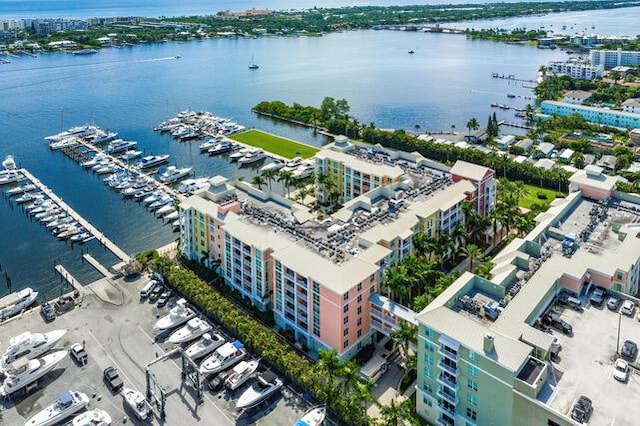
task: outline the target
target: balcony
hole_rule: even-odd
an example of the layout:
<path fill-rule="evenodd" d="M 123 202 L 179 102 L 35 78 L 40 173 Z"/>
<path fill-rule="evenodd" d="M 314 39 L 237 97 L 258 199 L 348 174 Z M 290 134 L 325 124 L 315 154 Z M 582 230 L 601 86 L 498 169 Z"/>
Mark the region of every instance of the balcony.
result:
<path fill-rule="evenodd" d="M 443 387 L 442 386 L 438 388 L 436 395 L 440 398 L 455 406 L 458 402 L 457 396 L 447 393 Z"/>
<path fill-rule="evenodd" d="M 440 426 L 454 426 L 455 424 L 455 422 L 450 419 L 452 418 L 442 417 L 438 417 L 437 421 L 437 425 Z"/>
<path fill-rule="evenodd" d="M 437 379 L 437 382 L 455 391 L 457 386 L 457 382 L 454 377 L 454 379 L 453 380 L 445 375 L 444 373 L 440 373 Z"/>
<path fill-rule="evenodd" d="M 440 369 L 449 373 L 455 376 L 458 376 L 459 372 L 459 370 L 456 366 L 452 366 L 448 364 L 444 363 L 441 359 L 441 361 L 439 361 L 437 365 Z"/>
<path fill-rule="evenodd" d="M 443 356 L 453 361 L 457 362 L 459 358 L 459 356 L 458 352 L 452 350 L 443 345 L 442 344 L 439 348 L 438 353 Z"/>
<path fill-rule="evenodd" d="M 448 416 L 452 419 L 455 419 L 456 415 L 454 411 L 450 408 L 449 407 L 445 407 L 442 403 L 438 403 L 437 407 L 440 412 L 447 415 Z M 446 423 L 444 424 L 451 425 L 456 423 Z M 442 419 L 446 422 L 448 420 Z"/>

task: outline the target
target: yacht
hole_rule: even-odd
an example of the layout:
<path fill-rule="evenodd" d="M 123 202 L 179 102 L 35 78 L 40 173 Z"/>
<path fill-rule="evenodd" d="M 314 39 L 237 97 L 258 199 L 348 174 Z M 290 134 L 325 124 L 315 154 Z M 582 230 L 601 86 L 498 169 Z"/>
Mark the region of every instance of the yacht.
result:
<path fill-rule="evenodd" d="M 284 167 L 284 163 L 276 160 L 267 164 L 260 168 L 260 172 L 263 173 L 270 171 L 276 171 L 281 169 Z"/>
<path fill-rule="evenodd" d="M 179 218 L 179 213 L 176 211 L 172 211 L 174 212 L 167 214 L 169 215 L 164 216 L 164 220 L 168 222 L 170 222 Z"/>
<path fill-rule="evenodd" d="M 101 144 L 113 141 L 118 135 L 118 133 L 114 132 L 108 132 L 101 131 L 95 135 L 91 141 L 95 144 Z"/>
<path fill-rule="evenodd" d="M 57 401 L 37 413 L 27 420 L 24 426 L 50 426 L 61 422 L 86 407 L 89 403 L 89 398 L 85 393 L 70 390 L 59 395 Z"/>
<path fill-rule="evenodd" d="M 149 205 L 153 203 L 158 200 L 161 196 L 165 195 L 164 191 L 160 189 L 158 189 L 154 191 L 149 195 L 142 200 L 142 201 L 145 205 Z"/>
<path fill-rule="evenodd" d="M 232 366 L 243 359 L 246 355 L 246 351 L 243 344 L 238 340 L 226 343 L 219 348 L 200 365 L 200 374 L 205 375 L 218 373 Z"/>
<path fill-rule="evenodd" d="M 313 164 L 303 164 L 293 171 L 292 174 L 295 180 L 296 179 L 301 180 L 311 176 L 314 173 L 315 167 Z"/>
<path fill-rule="evenodd" d="M 6 191 L 6 194 L 10 196 L 18 195 L 30 192 L 35 190 L 38 188 L 33 184 L 29 183 L 27 184 L 18 186 L 13 188 Z"/>
<path fill-rule="evenodd" d="M 286 162 L 282 168 L 283 171 L 287 171 L 292 172 L 298 168 L 302 163 L 303 159 L 300 157 L 294 157 L 294 158 Z"/>
<path fill-rule="evenodd" d="M 120 158 L 124 161 L 129 161 L 137 158 L 141 156 L 143 152 L 138 150 L 127 150 Z"/>
<path fill-rule="evenodd" d="M 66 131 L 61 132 L 55 135 L 45 137 L 45 140 L 52 141 L 59 141 L 71 137 L 84 137 L 95 132 L 95 127 L 90 125 L 86 125 L 82 126 L 74 127 Z"/>
<path fill-rule="evenodd" d="M 251 164 L 257 162 L 266 158 L 266 153 L 262 150 L 256 150 L 246 155 L 238 160 L 239 165 Z"/>
<path fill-rule="evenodd" d="M 189 128 L 185 127 L 178 127 L 178 128 L 174 130 L 171 132 L 171 136 L 175 138 L 180 138 L 186 135 L 190 132 Z"/>
<path fill-rule="evenodd" d="M 320 426 L 324 421 L 326 417 L 327 409 L 325 405 L 321 405 L 312 408 L 305 413 L 302 417 L 295 422 L 293 426 Z"/>
<path fill-rule="evenodd" d="M 80 232 L 79 234 L 73 235 L 70 239 L 70 241 L 75 242 L 84 242 L 86 239 L 91 237 L 91 234 L 89 232 L 83 231 L 85 232 Z"/>
<path fill-rule="evenodd" d="M 9 346 L 0 359 L 0 371 L 5 369 L 16 360 L 24 357 L 31 359 L 39 357 L 47 352 L 67 333 L 66 328 L 45 333 L 38 333 L 24 332 L 14 337 L 9 340 Z"/>
<path fill-rule="evenodd" d="M 179 344 L 188 342 L 197 338 L 208 332 L 212 329 L 211 325 L 207 322 L 198 318 L 192 318 L 182 327 L 171 334 L 167 341 L 168 343 Z"/>
<path fill-rule="evenodd" d="M 145 420 L 151 416 L 152 410 L 151 406 L 146 399 L 142 393 L 132 389 L 126 388 L 122 390 L 122 394 L 127 404 L 134 412 L 137 418 L 141 420 Z"/>
<path fill-rule="evenodd" d="M 192 167 L 178 168 L 174 166 L 168 166 L 166 170 L 160 175 L 159 180 L 166 184 L 175 182 L 189 175 L 192 171 Z"/>
<path fill-rule="evenodd" d="M 178 326 L 188 321 L 195 316 L 195 312 L 187 306 L 187 303 L 185 299 L 180 299 L 176 302 L 176 306 L 172 308 L 166 316 L 159 318 L 154 327 L 157 330 L 167 330 Z"/>
<path fill-rule="evenodd" d="M 132 141 L 117 140 L 119 141 L 114 141 L 110 143 L 107 147 L 106 151 L 110 154 L 114 154 L 124 152 L 136 147 L 138 142 Z"/>
<path fill-rule="evenodd" d="M 4 373 L 6 377 L 0 388 L 0 395 L 5 396 L 13 394 L 15 392 L 36 381 L 48 373 L 61 361 L 66 357 L 68 352 L 65 350 L 61 350 L 33 360 L 21 359 L 13 363 Z"/>
<path fill-rule="evenodd" d="M 180 229 L 180 221 L 181 220 L 177 219 L 171 223 L 173 231 L 176 232 Z"/>
<path fill-rule="evenodd" d="M 165 154 L 163 155 L 158 155 L 144 156 L 141 160 L 137 165 L 140 169 L 150 168 L 159 166 L 167 162 L 170 156 L 171 155 Z"/>
<path fill-rule="evenodd" d="M 41 200 L 45 197 L 41 194 L 39 194 L 27 193 L 15 199 L 17 204 L 22 204 L 33 201 L 37 200 Z"/>
<path fill-rule="evenodd" d="M 257 358 L 256 360 L 246 361 L 242 361 L 235 366 L 233 368 L 230 374 L 226 379 L 224 384 L 227 389 L 234 391 L 244 384 L 253 374 L 257 370 L 260 361 Z"/>
<path fill-rule="evenodd" d="M 109 414 L 105 411 L 101 409 L 96 408 L 75 417 L 72 422 L 70 426 L 109 426 L 112 424 L 112 420 Z"/>
<path fill-rule="evenodd" d="M 117 166 L 111 163 L 107 163 L 96 169 L 95 168 L 95 173 L 100 174 L 108 174 L 113 173 L 119 170 Z"/>
<path fill-rule="evenodd" d="M 199 145 L 199 148 L 201 152 L 207 151 L 207 152 L 211 149 L 215 147 L 218 143 L 216 140 L 207 140 Z"/>
<path fill-rule="evenodd" d="M 249 148 L 243 148 L 229 156 L 229 161 L 234 162 L 238 161 L 242 158 L 256 150 Z"/>
<path fill-rule="evenodd" d="M 241 396 L 240 396 L 236 405 L 237 409 L 244 409 L 252 407 L 258 404 L 278 391 L 282 387 L 283 383 L 273 372 L 267 371 L 259 376 L 253 385 L 244 391 Z"/>
<path fill-rule="evenodd" d="M 186 349 L 185 354 L 187 356 L 193 360 L 200 358 L 212 352 L 225 343 L 225 339 L 218 333 L 213 332 L 204 334 L 197 342 L 191 345 Z"/>
<path fill-rule="evenodd" d="M 232 150 L 234 146 L 234 144 L 228 141 L 223 141 L 216 144 L 211 148 L 207 152 L 212 155 L 216 155 L 224 153 Z"/>
<path fill-rule="evenodd" d="M 176 210 L 174 206 L 170 204 L 166 204 L 156 211 L 156 216 L 161 217 L 168 214 L 175 212 Z"/>
<path fill-rule="evenodd" d="M 197 178 L 184 180 L 176 189 L 179 193 L 193 193 L 198 190 L 203 188 L 207 188 L 209 186 L 209 182 L 210 178 L 208 177 L 204 177 L 202 178 Z"/>
<path fill-rule="evenodd" d="M 101 153 L 98 153 L 89 160 L 82 163 L 83 168 L 92 168 L 103 161 L 108 159 L 108 158 L 105 154 Z"/>
<path fill-rule="evenodd" d="M 67 239 L 79 233 L 83 232 L 83 228 L 79 226 L 70 226 L 65 230 L 57 235 L 57 239 L 63 240 Z"/>
<path fill-rule="evenodd" d="M 171 195 L 165 193 L 165 194 L 161 195 L 158 199 L 150 204 L 148 208 L 152 211 L 156 210 L 167 204 L 171 203 L 173 201 L 173 197 Z"/>
<path fill-rule="evenodd" d="M 12 293 L 0 299 L 0 321 L 11 317 L 17 314 L 34 303 L 39 293 L 34 291 L 29 287 L 28 287 L 16 293 Z"/>
<path fill-rule="evenodd" d="M 66 148 L 71 148 L 77 146 L 79 143 L 77 139 L 75 138 L 70 137 L 62 140 L 50 143 L 49 148 L 52 150 L 58 150 Z"/>
<path fill-rule="evenodd" d="M 8 184 L 20 181 L 25 178 L 18 169 L 13 156 L 9 155 L 2 161 L 3 170 L 0 170 L 0 185 L 4 184 Z"/>

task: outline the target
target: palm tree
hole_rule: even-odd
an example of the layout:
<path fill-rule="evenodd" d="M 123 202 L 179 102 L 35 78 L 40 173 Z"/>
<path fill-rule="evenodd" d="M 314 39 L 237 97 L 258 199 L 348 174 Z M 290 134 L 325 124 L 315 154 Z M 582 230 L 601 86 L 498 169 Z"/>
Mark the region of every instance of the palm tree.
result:
<path fill-rule="evenodd" d="M 418 257 L 428 256 L 436 250 L 436 244 L 433 239 L 427 238 L 426 234 L 422 232 L 418 232 L 412 236 L 412 243 L 416 253 Z"/>
<path fill-rule="evenodd" d="M 282 183 L 285 189 L 287 198 L 289 195 L 291 182 L 293 181 L 293 174 L 291 171 L 287 170 L 281 170 L 279 172 L 276 180 Z"/>
<path fill-rule="evenodd" d="M 373 389 L 374 381 L 370 379 L 368 380 L 360 380 L 356 387 L 356 397 L 362 405 L 362 418 L 366 418 L 366 412 L 369 404 L 375 401 L 375 398 L 373 394 Z"/>
<path fill-rule="evenodd" d="M 390 336 L 395 348 L 399 349 L 404 360 L 404 364 L 405 374 L 408 370 L 408 366 L 407 363 L 410 356 L 409 352 L 411 344 L 416 344 L 417 340 L 417 327 L 406 322 L 401 322 L 400 327 L 392 332 Z"/>
<path fill-rule="evenodd" d="M 408 272 L 405 265 L 401 263 L 393 266 L 386 271 L 384 284 L 387 289 L 390 298 L 399 302 L 402 303 L 408 294 L 409 281 Z"/>
<path fill-rule="evenodd" d="M 469 260 L 469 271 L 473 271 L 473 265 L 474 261 L 481 261 L 483 256 L 482 250 L 478 246 L 474 244 L 469 244 L 463 248 L 462 252 L 465 257 Z"/>
<path fill-rule="evenodd" d="M 525 109 L 525 113 L 524 113 L 526 121 L 531 122 L 532 119 L 534 114 L 534 109 L 531 104 L 527 104 Z M 531 138 L 534 139 L 535 141 L 535 138 Z"/>
<path fill-rule="evenodd" d="M 265 179 L 261 176 L 259 175 L 257 175 L 252 178 L 252 183 L 260 190 L 262 190 L 262 185 L 263 187 L 266 183 Z"/>
<path fill-rule="evenodd" d="M 273 190 L 272 189 L 272 181 L 276 178 L 278 174 L 278 170 L 272 169 L 265 171 L 262 176 L 266 179 L 267 179 L 268 183 L 269 191 Z"/>
<path fill-rule="evenodd" d="M 380 407 L 380 415 L 382 419 L 382 424 L 389 426 L 398 426 L 402 424 L 403 420 L 403 415 L 401 407 L 398 403 L 397 405 L 394 398 L 388 404 Z"/>
<path fill-rule="evenodd" d="M 452 135 L 453 134 L 456 127 L 455 124 L 451 124 L 450 127 Z"/>
<path fill-rule="evenodd" d="M 479 127 L 479 123 L 477 119 L 476 118 L 472 118 L 467 122 L 466 127 L 467 127 L 469 131 L 469 135 L 471 134 L 471 130 L 477 130 Z"/>
<path fill-rule="evenodd" d="M 325 378 L 325 383 L 326 387 L 324 390 L 325 400 L 329 406 L 334 402 L 334 395 L 335 379 L 339 374 L 341 367 L 341 363 L 337 352 L 333 349 L 329 350 L 321 349 L 319 351 L 319 359 L 316 364 L 321 373 L 321 377 Z"/>

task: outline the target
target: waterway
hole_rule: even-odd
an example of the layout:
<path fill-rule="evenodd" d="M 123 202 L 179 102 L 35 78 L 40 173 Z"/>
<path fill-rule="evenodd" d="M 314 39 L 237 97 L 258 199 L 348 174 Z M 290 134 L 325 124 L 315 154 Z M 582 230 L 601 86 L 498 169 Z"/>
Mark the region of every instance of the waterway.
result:
<path fill-rule="evenodd" d="M 533 47 L 467 40 L 465 36 L 381 31 L 356 31 L 311 38 L 220 39 L 183 43 L 168 43 L 120 49 L 106 49 L 92 56 L 77 56 L 61 53 L 15 58 L 0 68 L 0 156 L 10 154 L 129 254 L 167 243 L 177 236 L 135 202 L 124 202 L 118 194 L 106 188 L 98 177 L 84 170 L 60 153 L 50 151 L 42 138 L 74 125 L 89 122 L 120 132 L 121 137 L 137 140 L 145 152 L 170 153 L 174 164 L 181 166 L 192 165 L 198 176 L 221 174 L 233 178 L 242 176 L 249 179 L 254 171 L 233 166 L 223 158 L 215 159 L 199 155 L 197 143 L 179 143 L 152 130 L 155 125 L 184 109 L 207 110 L 245 124 L 318 146 L 327 141 L 308 130 L 257 117 L 249 109 L 261 100 L 272 99 L 318 105 L 324 96 L 349 99 L 351 114 L 366 123 L 372 121 L 384 128 L 413 128 L 415 124 L 434 131 L 448 130 L 453 123 L 460 132 L 469 118 L 476 117 L 484 125 L 495 101 L 524 108 L 532 91 L 524 83 L 491 78 L 491 72 L 514 74 L 519 78 L 534 79 L 540 64 L 567 56 L 562 51 L 543 51 Z M 51 293 L 58 290 L 53 263 L 62 263 L 84 283 L 96 277 L 96 273 L 81 261 L 81 250 L 58 241 L 8 200 L 0 197 L 0 264 L 12 279 L 14 289 L 29 286 Z M 107 264 L 116 261 L 93 241 L 83 248 Z M 261 68 L 253 72 L 246 68 L 253 55 Z M 513 119 L 513 112 L 498 112 L 500 118 Z M 0 296 L 7 291 L 0 274 Z M 507 98 L 506 93 L 515 93 L 519 98 Z"/>

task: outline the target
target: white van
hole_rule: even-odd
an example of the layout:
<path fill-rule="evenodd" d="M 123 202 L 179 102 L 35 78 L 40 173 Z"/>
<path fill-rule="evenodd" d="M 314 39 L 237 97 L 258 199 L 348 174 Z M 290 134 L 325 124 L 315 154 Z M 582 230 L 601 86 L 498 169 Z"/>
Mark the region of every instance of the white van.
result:
<path fill-rule="evenodd" d="M 368 380 L 373 380 L 374 383 L 378 381 L 381 376 L 388 370 L 388 365 L 386 360 L 383 356 L 379 355 L 374 355 L 362 368 L 360 372 L 363 377 Z"/>
<path fill-rule="evenodd" d="M 157 281 L 153 280 L 151 280 L 141 289 L 140 294 L 140 298 L 143 299 L 147 298 L 151 293 L 156 286 L 157 285 Z"/>

